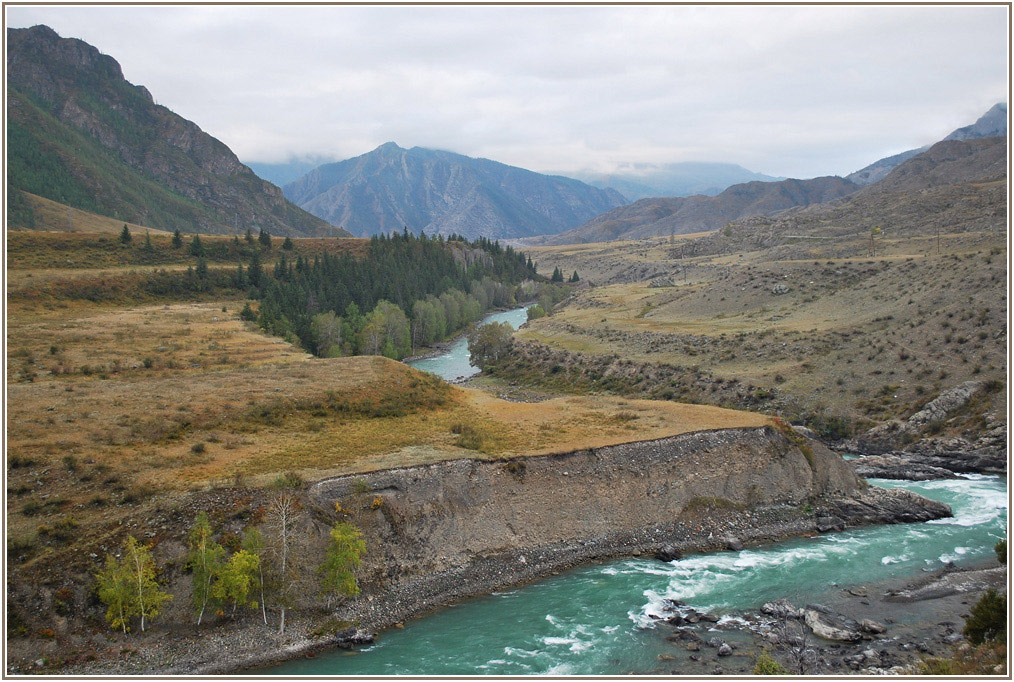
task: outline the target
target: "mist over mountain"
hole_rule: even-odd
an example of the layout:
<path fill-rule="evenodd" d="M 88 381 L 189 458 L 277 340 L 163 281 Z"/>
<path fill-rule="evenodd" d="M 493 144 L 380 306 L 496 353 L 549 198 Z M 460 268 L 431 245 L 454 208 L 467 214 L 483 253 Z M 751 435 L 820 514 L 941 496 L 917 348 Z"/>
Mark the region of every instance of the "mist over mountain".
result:
<path fill-rule="evenodd" d="M 790 179 L 777 182 L 752 182 L 734 185 L 713 198 L 701 195 L 687 197 L 642 199 L 632 204 L 614 209 L 576 228 L 548 238 L 539 243 L 548 244 L 584 243 L 619 239 L 638 239 L 651 236 L 663 236 L 715 230 L 733 220 L 752 215 L 768 215 L 789 208 L 823 202 L 850 194 L 859 188 L 853 182 L 837 177 L 824 177 L 807 180 Z"/>
<path fill-rule="evenodd" d="M 163 106 L 156 104 L 147 88 L 127 82 L 117 61 L 82 40 L 62 37 L 45 25 L 24 29 L 7 29 L 7 86 L 8 182 L 16 203 L 26 206 L 21 190 L 83 210 L 150 227 L 188 232 L 233 233 L 249 228 L 281 235 L 333 235 L 336 231 L 324 221 L 309 214 L 286 200 L 279 188 L 257 177 L 226 145 Z"/>
<path fill-rule="evenodd" d="M 502 239 L 556 233 L 580 224 L 612 208 L 627 203 L 624 197 L 614 190 L 599 189 L 570 178 L 544 175 L 489 160 L 473 158 L 450 152 L 415 147 L 407 150 L 390 141 L 366 154 L 340 162 L 323 165 L 284 187 L 285 196 L 306 210 L 361 237 L 406 228 L 411 232 Z"/>
<path fill-rule="evenodd" d="M 613 188 L 632 201 L 650 197 L 675 197 L 697 195 L 715 196 L 732 185 L 753 181 L 775 181 L 785 179 L 754 172 L 735 164 L 706 162 L 680 162 L 667 164 L 648 164 L 642 163 L 628 164 L 609 174 L 589 172 L 564 173 L 598 188 Z"/>
<path fill-rule="evenodd" d="M 996 136 L 1007 136 L 1007 104 L 999 103 L 993 106 L 973 124 L 957 129 L 944 138 L 944 140 L 961 140 L 981 138 Z M 846 178 L 860 185 L 866 185 L 876 182 L 884 177 L 894 169 L 909 159 L 928 150 L 933 145 L 926 145 L 922 147 L 883 158 L 864 168 L 847 175 Z"/>

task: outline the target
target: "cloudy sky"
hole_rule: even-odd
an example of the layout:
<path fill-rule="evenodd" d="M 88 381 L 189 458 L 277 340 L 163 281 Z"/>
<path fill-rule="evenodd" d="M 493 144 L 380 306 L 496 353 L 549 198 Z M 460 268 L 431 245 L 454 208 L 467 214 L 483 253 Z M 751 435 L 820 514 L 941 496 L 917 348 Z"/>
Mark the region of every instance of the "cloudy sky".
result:
<path fill-rule="evenodd" d="M 1007 100 L 1008 23 L 1007 7 L 813 6 L 809 7 L 651 6 L 581 7 L 558 6 L 274 7 L 5 7 L 8 28 L 45 23 L 65 37 L 82 38 L 118 60 L 128 81 L 146 86 L 158 101 L 227 143 L 245 162 L 280 162 L 307 156 L 341 159 L 361 154 L 387 141 L 481 156 L 539 171 L 609 170 L 631 162 L 726 161 L 772 175 L 799 177 L 850 173 L 881 157 L 938 140 L 956 128 L 973 122 L 995 102 Z"/>

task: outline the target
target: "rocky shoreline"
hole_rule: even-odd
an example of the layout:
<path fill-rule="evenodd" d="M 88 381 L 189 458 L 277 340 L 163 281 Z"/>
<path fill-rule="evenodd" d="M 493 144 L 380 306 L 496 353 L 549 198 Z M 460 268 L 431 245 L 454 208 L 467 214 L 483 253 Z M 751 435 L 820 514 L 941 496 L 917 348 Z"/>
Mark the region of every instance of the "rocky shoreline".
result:
<path fill-rule="evenodd" d="M 225 624 L 203 631 L 200 636 L 182 632 L 157 632 L 131 645 L 127 639 L 111 658 L 65 668 L 61 673 L 75 675 L 118 674 L 207 675 L 249 672 L 276 663 L 335 647 L 347 647 L 372 641 L 373 634 L 463 598 L 527 583 L 589 561 L 633 555 L 653 555 L 663 548 L 676 553 L 719 551 L 820 533 L 818 519 L 833 517 L 850 526 L 874 522 L 890 522 L 891 515 L 902 509 L 905 520 L 923 520 L 949 514 L 946 506 L 924 500 L 914 506 L 904 492 L 872 488 L 861 491 L 855 500 L 829 499 L 818 501 L 812 514 L 801 514 L 797 508 L 779 505 L 744 512 L 714 511 L 688 522 L 679 522 L 632 533 L 612 534 L 597 539 L 522 550 L 478 559 L 462 569 L 446 570 L 414 580 L 387 591 L 367 593 L 334 614 L 305 613 L 294 616 L 284 637 L 257 623 Z M 318 637 L 311 634 L 327 617 L 355 624 Z M 856 517 L 842 518 L 860 509 Z"/>
<path fill-rule="evenodd" d="M 1007 568 L 988 561 L 983 564 L 958 569 L 951 564 L 926 577 L 857 585 L 837 591 L 826 604 L 797 604 L 785 599 L 763 604 L 759 609 L 720 619 L 698 617 L 688 620 L 683 615 L 694 610 L 680 604 L 673 604 L 674 617 L 661 620 L 656 626 L 675 649 L 652 674 L 751 674 L 755 660 L 765 652 L 793 674 L 820 675 L 920 675 L 919 662 L 931 656 L 944 656 L 962 641 L 963 619 L 979 593 L 990 587 L 999 588 L 1006 584 Z"/>

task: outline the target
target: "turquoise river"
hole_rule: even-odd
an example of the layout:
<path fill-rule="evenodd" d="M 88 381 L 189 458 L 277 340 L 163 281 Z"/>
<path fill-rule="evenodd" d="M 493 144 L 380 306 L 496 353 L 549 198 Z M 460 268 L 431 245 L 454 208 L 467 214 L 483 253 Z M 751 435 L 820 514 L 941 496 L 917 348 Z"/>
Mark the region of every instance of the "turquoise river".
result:
<path fill-rule="evenodd" d="M 657 661 L 675 648 L 664 638 L 672 629 L 655 626 L 651 614 L 661 614 L 663 599 L 680 599 L 692 607 L 731 619 L 770 600 L 786 597 L 793 601 L 833 601 L 843 588 L 913 576 L 942 567 L 945 562 L 967 565 L 987 560 L 996 541 L 1006 535 L 1007 491 L 1005 479 L 996 476 L 968 475 L 958 479 L 923 482 L 872 480 L 873 485 L 905 488 L 951 505 L 955 517 L 926 523 L 878 526 L 748 548 L 741 551 L 694 555 L 669 564 L 647 559 L 621 559 L 587 565 L 521 587 L 466 600 L 380 633 L 374 644 L 352 651 L 337 650 L 318 654 L 315 658 L 295 660 L 258 672 L 285 675 L 594 675 L 665 673 Z M 443 357 L 419 361 L 415 366 L 454 379 L 470 374 L 463 339 Z M 523 323 L 524 309 L 494 315 L 493 320 Z M 721 635 L 732 642 L 732 630 Z"/>

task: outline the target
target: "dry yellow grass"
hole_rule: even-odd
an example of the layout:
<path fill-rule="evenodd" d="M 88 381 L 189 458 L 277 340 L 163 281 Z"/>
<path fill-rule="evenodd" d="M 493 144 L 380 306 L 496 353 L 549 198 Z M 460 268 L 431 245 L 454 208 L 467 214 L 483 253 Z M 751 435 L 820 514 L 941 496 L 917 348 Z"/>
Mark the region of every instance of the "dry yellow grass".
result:
<path fill-rule="evenodd" d="M 54 514 L 71 512 L 83 528 L 115 518 L 120 504 L 139 504 L 145 499 L 241 479 L 260 486 L 291 470 L 307 479 L 463 457 L 490 458 L 558 452 L 668 436 L 694 430 L 765 424 L 764 416 L 709 407 L 602 397 L 561 398 L 537 404 L 510 403 L 476 390 L 453 387 L 402 364 L 377 357 L 317 359 L 238 320 L 239 302 L 219 303 L 196 303 L 123 308 L 77 303 L 49 310 L 11 309 L 8 319 L 7 453 L 8 459 L 8 529 L 19 536 L 31 535 L 39 522 Z M 476 435 L 465 448 L 458 433 L 465 426 Z"/>

